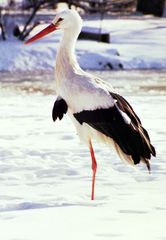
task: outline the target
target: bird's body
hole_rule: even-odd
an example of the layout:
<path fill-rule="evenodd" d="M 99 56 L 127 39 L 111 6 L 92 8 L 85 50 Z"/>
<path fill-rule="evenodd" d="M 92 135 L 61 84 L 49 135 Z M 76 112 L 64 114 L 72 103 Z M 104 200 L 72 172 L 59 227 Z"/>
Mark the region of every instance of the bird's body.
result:
<path fill-rule="evenodd" d="M 82 140 L 88 144 L 91 153 L 93 174 L 92 187 L 92 199 L 94 199 L 94 187 L 97 164 L 92 145 L 92 139 L 96 139 L 105 143 L 112 145 L 120 157 L 121 158 L 126 160 L 131 164 L 137 164 L 144 161 L 150 171 L 150 166 L 149 162 L 151 155 L 155 155 L 155 149 L 151 144 L 149 136 L 146 130 L 143 128 L 140 120 L 128 102 L 123 97 L 116 93 L 110 85 L 97 77 L 82 70 L 79 65 L 75 56 L 75 45 L 82 26 L 82 20 L 76 11 L 72 10 L 68 10 L 57 14 L 50 28 L 63 29 L 63 35 L 56 58 L 55 70 L 56 82 L 56 88 L 57 98 L 54 104 L 52 115 L 54 121 L 58 118 L 61 120 L 66 112 L 70 117 L 76 128 L 78 134 Z M 28 42 L 35 41 L 32 37 Z"/>

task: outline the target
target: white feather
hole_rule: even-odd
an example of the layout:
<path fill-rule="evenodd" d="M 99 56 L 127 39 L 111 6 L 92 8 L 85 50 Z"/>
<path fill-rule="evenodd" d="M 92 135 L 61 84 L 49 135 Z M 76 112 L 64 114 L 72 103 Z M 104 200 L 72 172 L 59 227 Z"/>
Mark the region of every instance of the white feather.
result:
<path fill-rule="evenodd" d="M 125 123 L 129 125 L 131 122 L 131 120 L 126 113 L 119 109 L 119 108 L 115 102 L 115 104 L 118 110 L 122 116 L 125 122 Z"/>

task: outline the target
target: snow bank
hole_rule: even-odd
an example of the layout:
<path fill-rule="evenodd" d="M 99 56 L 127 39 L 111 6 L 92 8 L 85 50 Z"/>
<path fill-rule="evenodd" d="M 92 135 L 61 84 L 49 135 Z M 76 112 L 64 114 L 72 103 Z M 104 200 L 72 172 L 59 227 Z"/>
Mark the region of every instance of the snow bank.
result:
<path fill-rule="evenodd" d="M 161 69 L 166 68 L 166 46 L 165 42 L 166 28 L 166 19 L 161 19 L 149 17 L 142 17 L 135 19 L 105 19 L 103 23 L 103 28 L 110 32 L 111 36 L 111 42 L 110 44 L 91 41 L 79 40 L 77 41 L 76 52 L 80 64 L 82 68 L 87 69 L 103 70 L 108 69 L 150 69 L 148 68 L 157 69 Z M 6 42 L 0 42 L 0 71 L 8 71 L 12 72 L 18 70 L 22 71 L 45 70 L 51 71 L 54 67 L 55 57 L 59 42 L 60 36 L 60 32 L 56 32 L 51 34 L 43 39 L 30 45 L 24 45 L 23 43 L 16 40 L 10 40 Z M 95 32 L 96 26 L 100 26 L 100 20 L 89 20 L 84 22 L 84 27 L 94 27 Z M 30 34 L 33 35 L 45 26 L 39 26 Z"/>

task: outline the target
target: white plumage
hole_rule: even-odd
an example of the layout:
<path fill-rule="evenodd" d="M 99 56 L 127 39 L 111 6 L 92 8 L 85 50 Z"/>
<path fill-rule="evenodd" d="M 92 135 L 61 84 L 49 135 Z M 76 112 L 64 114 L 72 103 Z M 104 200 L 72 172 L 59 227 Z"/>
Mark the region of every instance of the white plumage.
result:
<path fill-rule="evenodd" d="M 63 34 L 57 54 L 55 67 L 56 85 L 56 92 L 58 96 L 54 104 L 52 116 L 54 121 L 58 118 L 61 120 L 64 114 L 67 112 L 75 126 L 80 137 L 84 141 L 88 144 L 90 150 L 92 161 L 93 178 L 92 179 L 92 190 L 91 199 L 94 199 L 94 189 L 97 164 L 92 145 L 92 139 L 96 139 L 105 143 L 110 144 L 114 147 L 120 157 L 126 160 L 131 164 L 137 164 L 141 161 L 145 163 L 150 171 L 150 167 L 149 160 L 153 154 L 155 157 L 155 149 L 151 144 L 149 136 L 146 130 L 143 128 L 140 120 L 133 110 L 129 103 L 121 96 L 115 92 L 109 84 L 98 78 L 82 70 L 77 61 L 75 54 L 75 44 L 82 27 L 82 20 L 78 13 L 74 10 L 69 10 L 58 13 L 52 23 L 45 29 L 27 41 L 26 44 L 34 41 L 55 30 L 59 29 L 63 29 Z"/>

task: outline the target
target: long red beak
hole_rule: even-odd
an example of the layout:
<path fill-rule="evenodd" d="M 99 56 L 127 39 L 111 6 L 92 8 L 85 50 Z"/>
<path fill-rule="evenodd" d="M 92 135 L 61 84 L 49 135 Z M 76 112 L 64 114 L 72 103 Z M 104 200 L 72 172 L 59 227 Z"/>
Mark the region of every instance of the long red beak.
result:
<path fill-rule="evenodd" d="M 24 44 L 28 44 L 37 40 L 52 32 L 57 29 L 57 26 L 52 23 L 53 24 L 51 24 L 41 31 L 31 38 L 24 42 Z"/>

